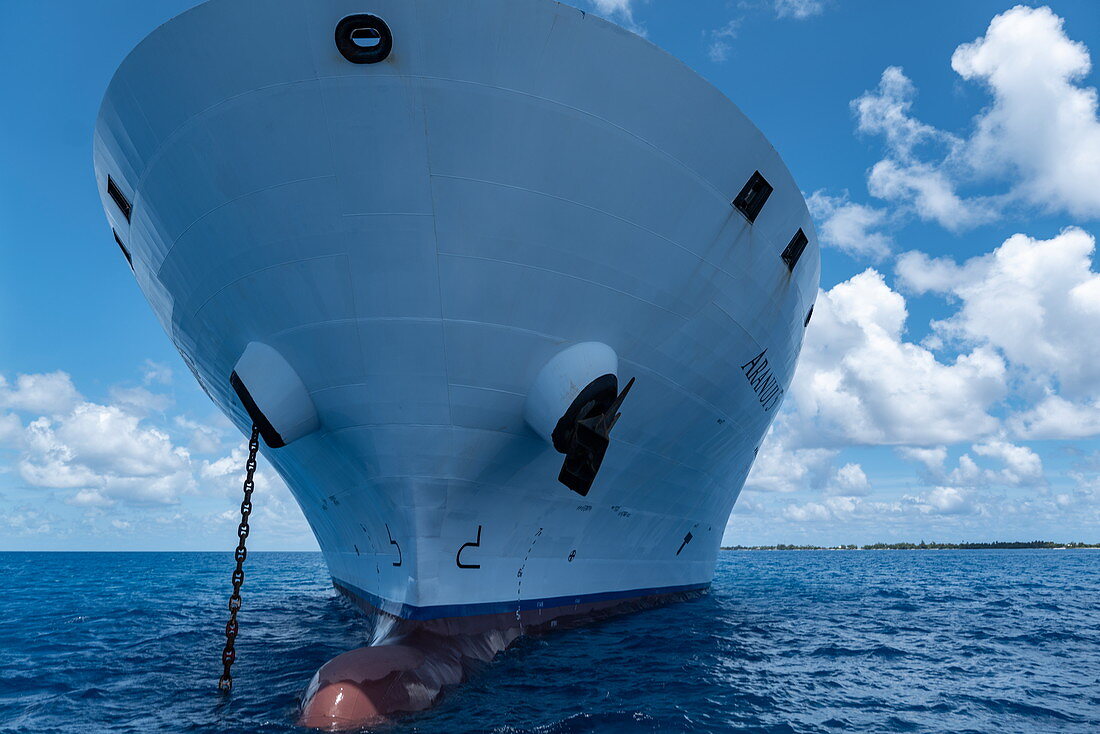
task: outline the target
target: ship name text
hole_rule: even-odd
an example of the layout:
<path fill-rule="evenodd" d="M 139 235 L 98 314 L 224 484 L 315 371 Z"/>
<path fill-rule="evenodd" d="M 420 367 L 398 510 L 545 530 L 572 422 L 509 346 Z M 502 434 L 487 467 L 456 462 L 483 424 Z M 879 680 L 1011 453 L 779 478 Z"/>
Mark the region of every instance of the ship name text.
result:
<path fill-rule="evenodd" d="M 745 364 L 741 368 L 751 387 L 758 397 L 759 402 L 765 412 L 769 412 L 780 403 L 785 392 L 769 366 L 766 356 L 767 348 L 753 359 Z"/>

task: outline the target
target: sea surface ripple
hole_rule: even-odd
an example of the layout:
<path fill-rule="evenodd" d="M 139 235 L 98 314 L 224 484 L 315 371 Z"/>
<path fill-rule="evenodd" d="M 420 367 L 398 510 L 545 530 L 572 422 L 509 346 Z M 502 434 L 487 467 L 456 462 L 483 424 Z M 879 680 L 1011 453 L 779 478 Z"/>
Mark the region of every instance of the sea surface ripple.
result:
<path fill-rule="evenodd" d="M 387 734 L 481 732 L 563 734 L 573 732 L 1100 732 L 1100 551 L 1025 551 L 723 552 L 711 594 L 702 598 L 535 639 L 526 639 L 444 697 L 436 709 L 383 726 Z M 248 557 L 234 693 L 227 699 L 216 692 L 232 556 L 218 553 L 64 554 L 0 553 L 0 572 L 6 585 L 0 598 L 0 732 L 292 732 L 301 694 L 314 671 L 329 658 L 370 641 L 372 623 L 334 594 L 319 553 L 256 553 Z"/>

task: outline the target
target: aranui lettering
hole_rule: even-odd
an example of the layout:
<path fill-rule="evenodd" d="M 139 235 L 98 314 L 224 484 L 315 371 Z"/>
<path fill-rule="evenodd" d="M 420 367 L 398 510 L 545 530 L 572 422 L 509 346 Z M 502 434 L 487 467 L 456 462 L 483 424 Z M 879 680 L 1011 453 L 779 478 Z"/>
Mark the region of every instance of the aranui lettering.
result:
<path fill-rule="evenodd" d="M 769 366 L 766 356 L 767 348 L 752 360 L 741 366 L 750 386 L 757 395 L 759 402 L 766 413 L 773 408 L 778 405 L 784 395 L 784 391 Z"/>

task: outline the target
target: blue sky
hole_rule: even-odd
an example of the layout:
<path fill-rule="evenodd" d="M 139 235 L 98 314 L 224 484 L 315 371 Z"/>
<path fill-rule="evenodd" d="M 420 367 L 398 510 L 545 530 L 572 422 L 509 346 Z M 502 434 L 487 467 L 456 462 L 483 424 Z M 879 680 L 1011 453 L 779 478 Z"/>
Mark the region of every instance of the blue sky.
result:
<path fill-rule="evenodd" d="M 834 0 L 578 0 L 578 4 L 642 33 L 711 80 L 740 106 L 778 148 L 811 203 L 823 245 L 821 295 L 794 385 L 727 528 L 728 543 L 858 543 L 898 539 L 1050 539 L 1100 541 L 1100 282 L 1093 245 L 1100 228 L 1100 127 L 1096 105 L 1100 4 L 1087 0 L 1021 5 L 981 0 L 893 3 Z M 0 72 L 6 105 L 0 128 L 0 549 L 205 549 L 231 546 L 243 441 L 199 390 L 153 317 L 113 241 L 98 201 L 91 165 L 91 133 L 102 92 L 123 56 L 154 27 L 194 2 L 8 2 L 0 5 Z M 311 535 L 283 484 L 263 466 L 252 540 L 258 548 L 314 548 Z M 63 54 L 41 34 L 60 20 L 80 31 L 66 35 Z"/>

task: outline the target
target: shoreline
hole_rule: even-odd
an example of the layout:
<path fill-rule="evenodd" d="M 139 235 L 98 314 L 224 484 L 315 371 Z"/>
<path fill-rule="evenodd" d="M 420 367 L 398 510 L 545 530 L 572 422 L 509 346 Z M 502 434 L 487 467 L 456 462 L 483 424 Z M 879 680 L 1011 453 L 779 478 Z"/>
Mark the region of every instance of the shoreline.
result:
<path fill-rule="evenodd" d="M 771 546 L 721 546 L 720 551 L 776 551 L 780 552 L 801 551 L 904 551 L 973 550 L 1100 550 L 1100 543 L 1091 544 L 1085 543 L 1057 543 L 1041 541 L 1029 542 L 954 543 L 906 543 L 835 546 L 799 546 L 782 544 Z"/>

